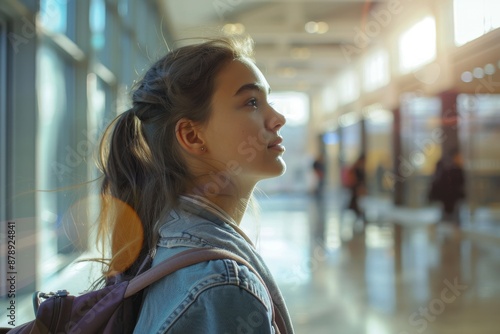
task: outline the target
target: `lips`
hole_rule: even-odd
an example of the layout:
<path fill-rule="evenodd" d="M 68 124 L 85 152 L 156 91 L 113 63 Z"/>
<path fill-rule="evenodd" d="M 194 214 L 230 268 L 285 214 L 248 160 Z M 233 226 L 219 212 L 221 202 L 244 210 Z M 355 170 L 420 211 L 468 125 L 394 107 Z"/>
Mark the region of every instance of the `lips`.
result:
<path fill-rule="evenodd" d="M 271 149 L 276 150 L 282 152 L 286 151 L 285 150 L 285 148 L 281 143 L 283 142 L 283 138 L 279 137 L 276 139 L 268 145 L 268 149 Z"/>

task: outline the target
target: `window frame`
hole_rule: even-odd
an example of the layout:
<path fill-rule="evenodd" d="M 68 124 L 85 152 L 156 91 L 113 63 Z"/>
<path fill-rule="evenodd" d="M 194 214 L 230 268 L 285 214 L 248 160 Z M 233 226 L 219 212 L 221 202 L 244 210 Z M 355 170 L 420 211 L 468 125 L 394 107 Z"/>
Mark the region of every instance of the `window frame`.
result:
<path fill-rule="evenodd" d="M 7 181 L 7 164 L 5 163 L 7 160 L 7 118 L 7 77 L 9 73 L 7 63 L 8 54 L 7 41 L 7 19 L 0 14 L 0 162 L 0 184 L 5 185 L 0 188 L 0 217 L 1 231 L 2 235 L 5 235 L 6 230 L 7 209 L 6 205 L 7 199 L 7 191 L 6 187 Z M 6 257 L 2 256 L 0 259 L 0 277 L 6 277 Z M 0 296 L 4 296 L 7 292 L 7 288 L 5 284 L 0 284 Z M 3 236 L 0 240 L 0 248 L 5 248 L 4 239 Z"/>
<path fill-rule="evenodd" d="M 0 158 L 2 162 L 6 161 L 7 157 L 6 142 L 7 128 L 6 124 L 7 118 L 7 77 L 9 73 L 7 63 L 7 20 L 0 14 L 0 51 L 1 49 L 0 58 L 0 135 Z M 6 218 L 5 205 L 6 200 L 5 187 L 1 187 L 0 190 L 0 221 L 2 221 Z M 0 184 L 6 184 L 6 168 L 5 163 L 0 163 Z"/>

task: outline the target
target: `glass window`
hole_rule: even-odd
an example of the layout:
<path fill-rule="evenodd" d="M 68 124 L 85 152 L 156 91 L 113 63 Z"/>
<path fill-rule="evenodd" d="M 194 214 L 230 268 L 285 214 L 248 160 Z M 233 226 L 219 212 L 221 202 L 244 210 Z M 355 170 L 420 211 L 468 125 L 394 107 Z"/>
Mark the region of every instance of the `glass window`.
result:
<path fill-rule="evenodd" d="M 116 74 L 120 69 L 120 63 L 123 59 L 119 56 L 120 43 L 122 42 L 120 39 L 121 36 L 120 31 L 120 26 L 119 19 L 115 12 L 111 11 L 107 11 L 106 15 L 105 38 L 105 43 L 103 51 L 102 49 L 102 54 L 99 59 L 109 70 Z"/>
<path fill-rule="evenodd" d="M 271 94 L 270 98 L 274 108 L 284 115 L 287 121 L 287 126 L 302 126 L 306 125 L 309 120 L 309 100 L 307 94 L 299 92 L 279 92 Z"/>
<path fill-rule="evenodd" d="M 483 35 L 492 30 L 500 27 L 500 2 L 497 0 L 454 0 L 454 25 L 455 43 L 458 47 Z"/>
<path fill-rule="evenodd" d="M 500 108 L 500 94 L 482 94 L 470 95 L 460 94 L 457 99 L 457 106 L 459 118 L 459 131 L 460 145 L 462 149 L 467 182 L 466 181 L 468 194 L 467 201 L 471 209 L 478 209 L 482 207 L 488 207 L 493 208 L 495 204 L 500 202 L 500 192 L 498 192 L 500 185 L 500 146 L 493 144 L 500 142 L 500 123 L 498 115 Z"/>
<path fill-rule="evenodd" d="M 442 104 L 440 98 L 436 97 L 403 96 L 401 107 L 401 128 L 400 132 L 401 148 L 401 155 L 397 158 L 399 175 L 405 183 L 405 187 L 404 202 L 408 205 L 417 207 L 426 203 L 427 191 L 437 162 L 442 155 L 441 148 L 445 137 L 442 130 L 441 117 Z"/>
<path fill-rule="evenodd" d="M 390 193 L 393 185 L 387 177 L 388 173 L 392 171 L 393 163 L 393 157 L 392 153 L 393 139 L 392 134 L 394 125 L 392 112 L 384 109 L 381 105 L 375 104 L 364 109 L 363 114 L 365 118 L 366 140 L 366 169 L 368 189 L 371 194 L 383 195 L 385 193 Z"/>
<path fill-rule="evenodd" d="M 120 0 L 118 4 L 118 12 L 120 16 L 124 18 L 128 18 L 129 16 L 130 11 L 129 10 L 129 0 Z"/>
<path fill-rule="evenodd" d="M 322 94 L 322 108 L 325 113 L 331 113 L 335 111 L 338 107 L 338 98 L 336 92 L 336 88 L 334 84 L 327 84 L 324 89 L 323 87 Z"/>
<path fill-rule="evenodd" d="M 338 121 L 341 126 L 341 152 L 340 154 L 343 167 L 344 166 L 348 166 L 353 164 L 363 151 L 362 136 L 362 127 L 359 116 L 356 111 L 352 111 L 341 116 L 341 120 Z"/>
<path fill-rule="evenodd" d="M 104 0 L 92 0 L 90 4 L 90 9 L 89 24 L 92 36 L 91 39 L 91 43 L 92 47 L 96 50 L 102 50 L 104 46 L 105 42 L 106 15 L 106 9 Z"/>
<path fill-rule="evenodd" d="M 359 88 L 358 79 L 357 75 L 355 71 L 351 69 L 344 72 L 340 75 L 338 83 L 339 101 L 341 105 L 347 104 L 354 101 L 358 98 L 360 93 Z"/>
<path fill-rule="evenodd" d="M 90 97 L 89 105 L 91 112 L 88 116 L 88 123 L 93 132 L 100 134 L 108 123 L 112 121 L 116 115 L 116 106 L 113 101 L 112 88 L 102 79 L 94 73 L 89 73 L 87 80 Z M 98 140 L 97 136 L 94 140 Z"/>
<path fill-rule="evenodd" d="M 53 0 L 40 0 L 40 21 L 44 28 L 52 32 L 64 34 L 68 33 L 67 32 L 67 1 Z"/>
<path fill-rule="evenodd" d="M 36 171 L 36 189 L 45 190 L 37 193 L 37 213 L 40 245 L 38 255 L 40 263 L 45 263 L 38 270 L 38 281 L 42 284 L 62 266 L 72 260 L 87 248 L 86 225 L 83 221 L 77 221 L 69 214 L 69 210 L 78 198 L 78 193 L 80 189 L 72 187 L 81 183 L 81 173 L 85 170 L 88 158 L 87 153 L 88 149 L 75 141 L 79 138 L 75 133 L 77 116 L 72 98 L 74 83 L 74 64 L 68 61 L 66 56 L 62 54 L 42 41 L 37 52 L 37 87 L 38 111 Z"/>
<path fill-rule="evenodd" d="M 390 79 L 388 54 L 386 50 L 380 48 L 371 52 L 367 58 L 364 64 L 364 74 L 363 87 L 365 91 L 372 91 L 376 89 L 384 86 L 388 84 Z"/>
<path fill-rule="evenodd" d="M 133 65 L 133 49 L 132 42 L 131 38 L 129 34 L 123 31 L 119 47 L 120 47 L 121 51 L 121 82 L 128 87 L 131 86 L 135 78 L 135 71 Z"/>
<path fill-rule="evenodd" d="M 434 60 L 436 56 L 436 27 L 435 20 L 433 17 L 427 16 L 401 35 L 399 45 L 399 59 L 400 71 L 403 73 L 408 73 Z"/>
<path fill-rule="evenodd" d="M 57 148 L 59 140 L 58 136 L 62 133 L 64 114 L 66 107 L 66 84 L 64 75 L 65 69 L 64 62 L 56 52 L 43 44 L 38 51 L 38 78 L 37 78 L 39 114 L 37 149 L 39 153 L 37 159 L 37 189 L 58 189 L 58 179 L 62 181 L 71 170 L 71 161 L 59 161 Z M 39 262 L 48 264 L 40 267 L 39 277 L 44 278 L 48 276 L 58 268 L 51 268 L 50 263 L 57 265 L 57 227 L 59 222 L 57 192 L 40 192 L 37 199 L 40 237 Z"/>
<path fill-rule="evenodd" d="M 113 88 L 107 84 L 104 80 L 94 73 L 89 73 L 87 77 L 87 85 L 89 97 L 89 109 L 90 111 L 87 116 L 87 124 L 92 143 L 93 142 L 98 144 L 100 136 L 112 120 L 117 116 L 118 112 L 122 112 L 126 110 L 122 108 L 118 109 L 118 105 L 122 102 L 117 100 L 114 95 Z M 100 173 L 96 170 L 92 169 L 92 173 L 96 173 L 90 177 L 97 177 Z M 94 167 L 94 164 L 90 164 Z"/>

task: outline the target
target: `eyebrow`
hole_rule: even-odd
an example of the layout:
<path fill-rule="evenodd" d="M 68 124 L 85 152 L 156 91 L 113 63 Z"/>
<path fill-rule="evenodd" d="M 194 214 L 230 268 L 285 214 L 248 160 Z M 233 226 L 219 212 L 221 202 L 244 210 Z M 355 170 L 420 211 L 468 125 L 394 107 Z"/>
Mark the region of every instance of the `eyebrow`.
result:
<path fill-rule="evenodd" d="M 238 89 L 234 96 L 236 96 L 246 91 L 255 91 L 263 92 L 263 94 L 266 90 L 263 85 L 262 85 L 255 83 L 247 83 L 249 84 L 245 84 Z M 268 89 L 268 94 L 272 93 L 271 92 L 271 90 L 269 87 Z"/>

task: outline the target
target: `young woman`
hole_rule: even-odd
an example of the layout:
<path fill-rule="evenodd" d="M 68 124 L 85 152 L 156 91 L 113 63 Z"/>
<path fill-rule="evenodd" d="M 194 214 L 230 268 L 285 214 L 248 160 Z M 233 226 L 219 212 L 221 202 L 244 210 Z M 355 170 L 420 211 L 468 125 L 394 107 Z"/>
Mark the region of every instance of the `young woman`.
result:
<path fill-rule="evenodd" d="M 107 277 L 117 274 L 134 276 L 148 255 L 154 256 L 153 266 L 181 251 L 191 248 L 215 247 L 231 251 L 248 261 L 264 280 L 265 286 L 250 269 L 231 260 L 208 261 L 182 269 L 160 280 L 145 291 L 135 333 L 279 333 L 276 322 L 281 321 L 284 332 L 293 333 L 291 322 L 281 294 L 267 267 L 239 225 L 256 184 L 260 180 L 281 175 L 286 169 L 282 156 L 285 150 L 279 132 L 286 119 L 268 103 L 269 84 L 251 59 L 251 42 L 222 38 L 176 49 L 157 61 L 136 85 L 132 95 L 132 108 L 119 116 L 108 130 L 101 145 L 101 166 L 104 176 L 101 192 L 103 196 L 99 233 L 104 243 L 109 240 L 111 251 Z M 275 306 L 273 322 L 273 299 Z"/>

